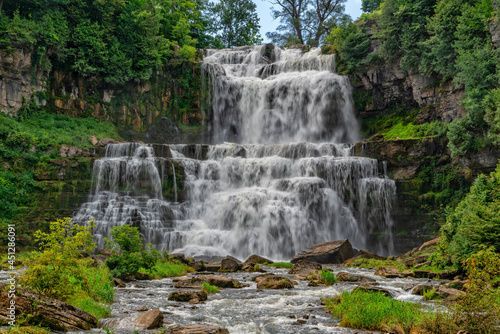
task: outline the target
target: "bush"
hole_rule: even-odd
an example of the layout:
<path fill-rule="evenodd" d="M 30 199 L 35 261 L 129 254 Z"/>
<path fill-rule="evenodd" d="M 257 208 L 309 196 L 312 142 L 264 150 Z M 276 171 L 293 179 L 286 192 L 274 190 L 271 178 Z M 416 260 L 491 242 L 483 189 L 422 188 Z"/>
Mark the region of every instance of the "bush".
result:
<path fill-rule="evenodd" d="M 150 271 L 153 278 L 157 279 L 169 277 L 182 276 L 190 272 L 193 272 L 193 269 L 188 266 L 184 264 L 174 260 L 158 259 L 155 264 Z"/>
<path fill-rule="evenodd" d="M 288 262 L 274 262 L 276 263 L 267 264 L 267 266 L 274 267 L 285 268 L 289 268 L 293 267 L 293 264 Z"/>
<path fill-rule="evenodd" d="M 113 290 L 110 272 L 106 266 L 91 267 L 92 259 L 81 258 L 80 252 L 92 252 L 95 247 L 90 231 L 92 224 L 87 227 L 71 224 L 70 218 L 65 218 L 50 223 L 50 233 L 36 231 L 35 238 L 39 244 L 41 251 L 33 253 L 26 263 L 28 267 L 21 277 L 21 281 L 27 288 L 47 297 L 58 299 L 69 303 L 99 317 L 109 316 L 110 308 L 104 305 L 113 301 Z"/>

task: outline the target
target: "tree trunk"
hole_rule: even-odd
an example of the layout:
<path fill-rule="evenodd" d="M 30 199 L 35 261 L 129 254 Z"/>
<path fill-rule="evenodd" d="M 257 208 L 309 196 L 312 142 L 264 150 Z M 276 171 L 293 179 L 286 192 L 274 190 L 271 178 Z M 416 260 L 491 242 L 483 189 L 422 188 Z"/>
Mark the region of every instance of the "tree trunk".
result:
<path fill-rule="evenodd" d="M 2 10 L 3 0 L 0 0 L 0 14 Z"/>

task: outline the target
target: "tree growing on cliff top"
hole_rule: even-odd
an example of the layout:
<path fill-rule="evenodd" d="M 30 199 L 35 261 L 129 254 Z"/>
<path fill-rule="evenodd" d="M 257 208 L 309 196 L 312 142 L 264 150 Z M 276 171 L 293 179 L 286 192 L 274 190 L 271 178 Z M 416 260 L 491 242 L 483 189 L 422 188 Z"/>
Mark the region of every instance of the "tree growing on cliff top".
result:
<path fill-rule="evenodd" d="M 216 3 L 210 3 L 208 7 L 208 11 L 211 23 L 208 28 L 214 38 L 212 47 L 222 48 L 224 47 L 229 48 L 237 46 L 249 45 L 263 43 L 259 32 L 260 26 L 255 3 L 251 0 L 221 0 Z"/>
<path fill-rule="evenodd" d="M 277 7 L 272 9 L 272 14 L 274 19 L 280 19 L 281 25 L 277 27 L 277 31 L 265 34 L 273 43 L 282 45 L 291 44 L 296 42 L 313 46 L 317 46 L 322 43 L 326 35 L 335 25 L 338 19 L 342 17 L 345 8 L 344 4 L 347 0 L 270 0 L 268 1 Z"/>

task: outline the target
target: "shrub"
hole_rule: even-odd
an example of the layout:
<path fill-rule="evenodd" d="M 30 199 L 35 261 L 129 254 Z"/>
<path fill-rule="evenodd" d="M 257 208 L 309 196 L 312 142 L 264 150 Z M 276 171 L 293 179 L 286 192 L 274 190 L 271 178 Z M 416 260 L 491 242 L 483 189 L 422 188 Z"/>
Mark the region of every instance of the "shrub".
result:
<path fill-rule="evenodd" d="M 186 265 L 177 261 L 173 260 L 158 259 L 155 264 L 150 271 L 153 277 L 158 279 L 161 278 L 180 276 L 184 275 L 190 272 L 193 272 L 193 269 Z"/>
<path fill-rule="evenodd" d="M 289 268 L 293 267 L 293 264 L 288 262 L 276 262 L 274 263 L 269 264 L 266 266 L 274 267 L 285 268 Z"/>

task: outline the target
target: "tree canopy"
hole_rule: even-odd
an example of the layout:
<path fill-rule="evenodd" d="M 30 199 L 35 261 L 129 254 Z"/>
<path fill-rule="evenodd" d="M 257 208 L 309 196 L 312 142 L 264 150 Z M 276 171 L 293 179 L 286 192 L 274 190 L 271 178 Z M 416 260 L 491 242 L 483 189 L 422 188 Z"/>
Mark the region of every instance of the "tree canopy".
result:
<path fill-rule="evenodd" d="M 267 33 L 266 35 L 274 43 L 280 45 L 286 45 L 298 43 L 316 46 L 323 42 L 326 36 L 336 24 L 343 15 L 345 0 L 268 0 L 277 7 L 272 7 L 272 14 L 274 19 L 279 19 L 281 24 L 277 28 L 276 32 Z"/>

